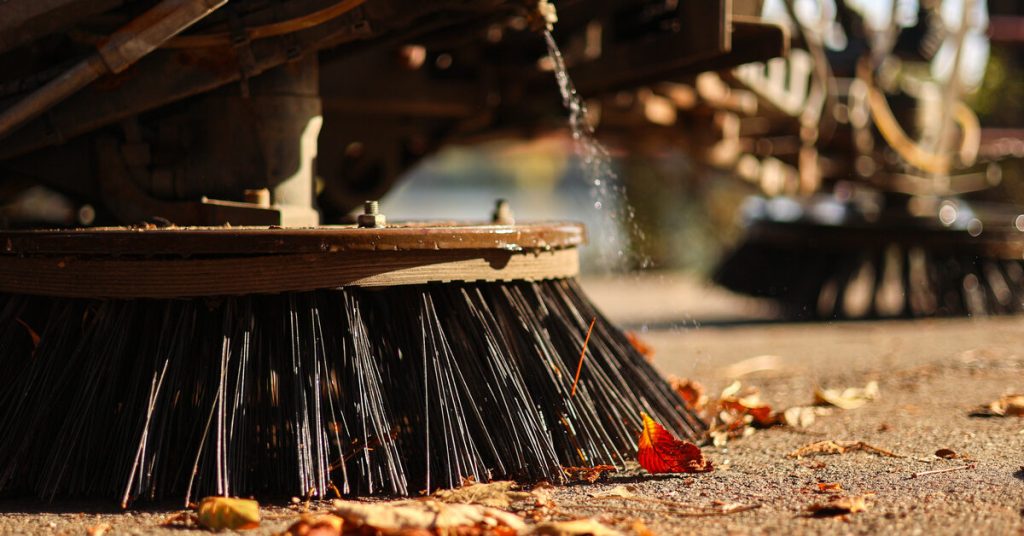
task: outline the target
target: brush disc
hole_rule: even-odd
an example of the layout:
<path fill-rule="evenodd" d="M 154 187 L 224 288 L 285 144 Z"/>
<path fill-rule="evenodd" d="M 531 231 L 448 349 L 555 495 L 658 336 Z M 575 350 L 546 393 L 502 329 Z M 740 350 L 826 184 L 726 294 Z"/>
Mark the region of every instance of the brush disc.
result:
<path fill-rule="evenodd" d="M 941 225 L 937 220 L 907 217 L 896 220 L 833 224 L 802 220 L 785 222 L 759 219 L 750 223 L 743 241 L 718 266 L 713 279 L 727 288 L 750 295 L 776 300 L 790 317 L 805 319 L 904 317 L 1024 313 L 1024 235 L 1016 228 L 1013 217 L 991 218 L 988 225 L 951 226 Z"/>
<path fill-rule="evenodd" d="M 564 482 L 563 466 L 620 465 L 633 458 L 642 410 L 683 438 L 698 439 L 704 426 L 620 331 L 588 301 L 575 281 L 575 248 L 584 238 L 582 226 L 567 224 L 529 226 L 409 226 L 381 229 L 329 228 L 303 230 L 255 229 L 57 231 L 2 234 L 4 270 L 17 275 L 17 285 L 5 280 L 0 307 L 0 494 L 44 497 L 109 497 L 121 502 L 220 495 L 272 497 L 382 494 L 405 495 L 499 478 Z M 591 319 L 596 319 L 575 395 L 570 394 Z"/>

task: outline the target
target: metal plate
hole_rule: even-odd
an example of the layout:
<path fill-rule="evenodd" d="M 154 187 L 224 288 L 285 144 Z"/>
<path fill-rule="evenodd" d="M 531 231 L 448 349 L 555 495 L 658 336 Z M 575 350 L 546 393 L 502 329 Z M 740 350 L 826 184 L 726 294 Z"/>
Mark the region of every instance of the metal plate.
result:
<path fill-rule="evenodd" d="M 500 281 L 568 278 L 578 274 L 579 262 L 576 247 L 586 241 L 582 224 L 554 223 L 520 225 L 404 224 L 368 229 L 345 226 L 298 229 L 256 228 L 131 229 L 127 228 L 0 232 L 0 292 L 8 293 L 83 298 L 169 298 L 293 292 L 348 286 L 389 286 L 454 281 Z"/>

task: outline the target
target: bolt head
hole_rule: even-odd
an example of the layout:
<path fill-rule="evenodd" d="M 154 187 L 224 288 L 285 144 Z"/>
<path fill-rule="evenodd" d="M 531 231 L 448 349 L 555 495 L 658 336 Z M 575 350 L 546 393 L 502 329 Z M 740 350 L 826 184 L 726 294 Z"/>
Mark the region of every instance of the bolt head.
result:
<path fill-rule="evenodd" d="M 357 223 L 359 228 L 369 228 L 384 227 L 386 224 L 386 217 L 382 214 L 361 214 L 357 216 Z"/>

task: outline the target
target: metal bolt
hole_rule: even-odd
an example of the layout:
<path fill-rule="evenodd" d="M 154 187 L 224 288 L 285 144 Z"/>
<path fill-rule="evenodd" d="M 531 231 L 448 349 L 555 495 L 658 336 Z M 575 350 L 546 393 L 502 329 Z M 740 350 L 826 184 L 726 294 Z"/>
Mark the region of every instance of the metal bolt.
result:
<path fill-rule="evenodd" d="M 382 227 L 386 225 L 386 219 L 385 215 L 379 213 L 379 203 L 375 200 L 368 200 L 364 202 L 364 213 L 357 216 L 357 221 L 358 227 L 367 228 Z"/>
<path fill-rule="evenodd" d="M 492 214 L 492 223 L 498 225 L 514 225 L 515 221 L 514 215 L 507 200 L 503 199 L 498 199 L 496 202 L 494 211 Z"/>
<path fill-rule="evenodd" d="M 260 207 L 270 207 L 271 203 L 270 198 L 270 191 L 266 188 L 259 189 L 244 189 L 244 196 L 245 202 L 256 205 Z"/>

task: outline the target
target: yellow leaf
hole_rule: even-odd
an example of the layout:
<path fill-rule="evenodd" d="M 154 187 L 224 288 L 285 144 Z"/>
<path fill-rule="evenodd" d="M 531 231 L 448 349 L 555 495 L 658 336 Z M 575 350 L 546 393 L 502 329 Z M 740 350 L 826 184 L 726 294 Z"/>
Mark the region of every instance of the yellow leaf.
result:
<path fill-rule="evenodd" d="M 211 530 L 217 531 L 226 529 L 233 530 L 244 530 L 258 527 L 260 523 L 259 503 L 254 500 L 214 496 L 205 498 L 200 503 L 197 510 L 197 518 L 200 525 Z"/>

